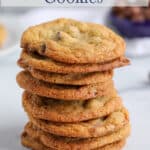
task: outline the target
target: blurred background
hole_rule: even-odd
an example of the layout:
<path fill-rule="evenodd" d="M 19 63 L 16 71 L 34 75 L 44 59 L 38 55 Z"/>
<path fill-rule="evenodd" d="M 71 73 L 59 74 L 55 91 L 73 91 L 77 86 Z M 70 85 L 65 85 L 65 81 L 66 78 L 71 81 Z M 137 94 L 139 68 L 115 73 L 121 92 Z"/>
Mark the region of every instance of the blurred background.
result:
<path fill-rule="evenodd" d="M 19 57 L 21 50 L 19 42 L 23 31 L 29 26 L 57 18 L 64 17 L 77 19 L 83 21 L 95 22 L 106 25 L 125 38 L 127 45 L 126 55 L 131 59 L 131 65 L 120 69 L 116 69 L 114 80 L 117 88 L 126 106 L 129 110 L 131 115 L 132 129 L 132 134 L 125 149 L 126 150 L 142 150 L 140 149 L 149 150 L 150 146 L 149 140 L 150 138 L 149 130 L 150 122 L 149 115 L 150 117 L 150 77 L 149 73 L 150 69 L 150 7 L 134 7 L 101 8 L 31 8 L 25 8 L 21 7 L 19 8 L 0 8 L 0 120 L 0 150 L 19 150 L 24 149 L 20 144 L 19 135 L 27 119 L 21 106 L 21 90 L 16 83 L 16 75 L 20 68 L 16 66 L 16 62 Z"/>

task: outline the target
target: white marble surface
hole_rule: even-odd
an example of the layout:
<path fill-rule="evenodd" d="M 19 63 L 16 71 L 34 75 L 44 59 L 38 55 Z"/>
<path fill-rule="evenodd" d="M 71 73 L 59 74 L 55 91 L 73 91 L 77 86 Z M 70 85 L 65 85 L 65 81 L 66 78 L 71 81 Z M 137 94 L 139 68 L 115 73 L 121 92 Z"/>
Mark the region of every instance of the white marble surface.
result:
<path fill-rule="evenodd" d="M 150 69 L 150 57 L 145 58 L 137 59 L 132 59 L 132 63 L 129 67 L 125 67 L 121 69 L 117 69 L 115 73 L 115 82 L 118 89 L 124 101 L 124 103 L 129 110 L 131 115 L 132 131 L 131 137 L 129 138 L 128 143 L 125 150 L 142 150 L 140 149 L 149 150 L 150 148 L 150 141 L 149 143 L 150 135 L 149 131 L 150 123 L 150 85 L 148 81 L 148 72 Z M 17 85 L 15 79 L 17 73 L 20 69 L 16 66 L 16 61 L 19 55 L 20 49 L 19 51 L 19 47 L 17 53 L 0 59 L 0 120 L 1 118 L 0 125 L 0 150 L 21 150 L 25 149 L 20 145 L 19 137 L 24 125 L 27 120 L 26 115 L 23 110 L 21 106 L 21 95 L 22 91 Z"/>

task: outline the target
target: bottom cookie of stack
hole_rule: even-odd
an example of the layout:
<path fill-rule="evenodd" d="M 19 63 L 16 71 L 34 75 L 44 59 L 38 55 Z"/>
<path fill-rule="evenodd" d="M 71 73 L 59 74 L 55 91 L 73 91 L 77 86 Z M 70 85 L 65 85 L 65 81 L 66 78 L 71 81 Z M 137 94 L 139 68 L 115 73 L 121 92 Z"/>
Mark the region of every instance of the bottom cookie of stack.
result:
<path fill-rule="evenodd" d="M 67 150 L 111 150 L 117 150 L 121 149 L 125 142 L 124 142 L 127 137 L 129 136 L 130 132 L 130 125 L 128 124 L 119 130 L 110 134 L 104 136 L 93 138 L 74 138 L 59 136 L 45 132 L 38 128 L 30 122 L 25 126 L 24 132 L 22 135 L 22 144 L 27 147 L 37 150 L 53 149 L 62 150 L 62 149 Z"/>
<path fill-rule="evenodd" d="M 25 132 L 22 134 L 22 143 L 25 147 L 30 148 L 34 150 L 55 150 L 55 149 L 48 147 L 44 146 L 38 139 L 35 139 L 31 137 Z M 122 148 L 125 144 L 125 140 L 121 140 L 123 141 L 119 141 L 108 145 L 98 149 L 96 150 L 121 150 Z"/>

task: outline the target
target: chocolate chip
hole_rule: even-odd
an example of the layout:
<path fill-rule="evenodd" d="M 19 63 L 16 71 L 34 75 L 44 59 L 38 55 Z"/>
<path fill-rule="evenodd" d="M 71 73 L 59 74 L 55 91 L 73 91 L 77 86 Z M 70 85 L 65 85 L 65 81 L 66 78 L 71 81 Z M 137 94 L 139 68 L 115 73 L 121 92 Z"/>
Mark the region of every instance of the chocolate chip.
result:
<path fill-rule="evenodd" d="M 82 105 L 85 109 L 87 107 L 89 102 L 88 101 L 84 101 Z"/>
<path fill-rule="evenodd" d="M 22 137 L 27 137 L 27 133 L 25 132 L 23 132 L 22 135 Z"/>
<path fill-rule="evenodd" d="M 41 49 L 41 53 L 45 53 L 46 49 L 46 44 L 42 44 L 41 47 L 40 51 Z"/>
<path fill-rule="evenodd" d="M 57 36 L 56 34 L 57 40 L 61 40 L 62 36 L 61 38 L 61 32 L 57 32 Z"/>

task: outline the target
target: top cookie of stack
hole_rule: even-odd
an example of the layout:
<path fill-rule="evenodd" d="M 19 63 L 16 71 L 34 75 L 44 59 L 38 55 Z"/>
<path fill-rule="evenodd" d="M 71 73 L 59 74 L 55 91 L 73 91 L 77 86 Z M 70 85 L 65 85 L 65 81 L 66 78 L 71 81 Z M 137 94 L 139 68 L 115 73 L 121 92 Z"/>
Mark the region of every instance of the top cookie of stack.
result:
<path fill-rule="evenodd" d="M 93 71 L 101 71 L 100 65 L 113 64 L 106 69 L 113 69 L 111 68 L 122 65 L 122 63 L 128 63 L 127 59 L 124 58 L 125 47 L 125 43 L 123 39 L 112 31 L 106 27 L 101 25 L 89 23 L 84 23 L 69 19 L 59 19 L 54 21 L 46 23 L 32 27 L 25 31 L 22 37 L 21 46 L 25 49 L 31 52 L 36 52 L 41 55 L 48 57 L 56 61 L 69 64 L 74 64 L 76 68 L 79 64 L 84 64 L 86 68 L 94 67 L 98 68 Z M 60 66 L 52 61 L 53 65 Z M 78 72 L 77 68 L 74 72 Z M 85 64 L 90 64 L 87 67 Z M 64 65 L 66 64 L 61 64 Z M 85 71 L 88 72 L 90 71 Z"/>

